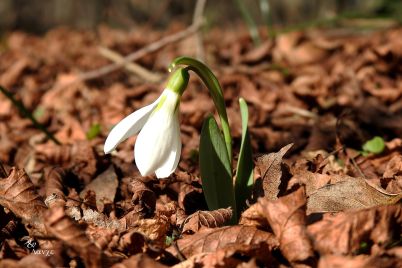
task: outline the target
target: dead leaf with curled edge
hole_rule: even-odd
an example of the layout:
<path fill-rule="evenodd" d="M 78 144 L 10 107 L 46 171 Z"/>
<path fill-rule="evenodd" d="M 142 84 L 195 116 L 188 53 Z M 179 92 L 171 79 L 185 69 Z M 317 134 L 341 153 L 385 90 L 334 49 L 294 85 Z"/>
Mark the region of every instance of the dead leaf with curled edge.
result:
<path fill-rule="evenodd" d="M 97 170 L 97 160 L 96 155 L 91 144 L 87 141 L 81 141 L 71 144 L 56 145 L 49 142 L 44 144 L 36 145 L 35 149 L 35 153 L 38 155 L 38 159 L 44 162 L 59 166 L 66 169 L 71 171 L 81 179 L 87 184 L 91 181 Z"/>
<path fill-rule="evenodd" d="M 144 213 L 149 215 L 153 213 L 155 209 L 156 205 L 156 196 L 154 192 L 150 189 L 147 186 L 141 179 L 140 177 L 135 177 L 137 178 L 132 178 L 130 181 L 130 185 L 132 193 L 133 193 L 131 201 L 132 201 L 132 204 L 137 205 L 144 209 Z"/>
<path fill-rule="evenodd" d="M 282 158 L 293 145 L 292 143 L 281 148 L 279 152 L 275 153 L 271 153 L 257 158 L 256 165 L 257 171 L 259 168 L 259 173 L 261 177 L 263 190 L 264 192 L 264 196 L 271 200 L 276 200 L 280 191 L 280 187 L 282 175 Z"/>
<path fill-rule="evenodd" d="M 84 231 L 80 228 L 76 222 L 68 216 L 66 214 L 63 207 L 52 207 L 48 212 L 46 218 L 46 226 L 49 232 L 69 246 L 74 249 L 75 252 L 81 256 L 85 263 L 85 267 L 102 267 L 101 264 L 102 254 L 99 248 L 98 248 L 89 240 Z"/>
<path fill-rule="evenodd" d="M 169 267 L 155 261 L 155 260 L 142 253 L 139 253 L 123 261 L 124 262 L 114 264 L 111 268 L 129 268 L 133 267 L 144 268 L 162 268 Z"/>
<path fill-rule="evenodd" d="M 380 205 L 390 205 L 396 203 L 402 199 L 402 193 L 396 194 L 389 194 L 384 190 L 376 188 L 370 185 L 363 179 L 346 176 L 341 177 L 345 180 L 326 185 L 309 194 L 307 204 L 307 213 L 309 214 L 319 212 L 334 212 L 352 209 L 360 209 L 372 207 Z"/>
<path fill-rule="evenodd" d="M 0 261 L 0 268 L 20 268 L 24 267 L 43 268 L 48 268 L 55 267 L 49 263 L 46 259 L 46 258 L 40 255 L 30 254 L 25 257 L 19 260 L 19 261 L 11 259 L 5 259 Z"/>
<path fill-rule="evenodd" d="M 197 232 L 200 228 L 204 226 L 204 227 L 213 228 L 222 226 L 231 219 L 232 215 L 232 208 L 224 208 L 212 211 L 198 211 L 194 213 L 186 218 L 183 224 L 183 232 L 185 233 L 190 231 L 193 232 Z"/>
<path fill-rule="evenodd" d="M 185 236 L 177 241 L 177 247 L 183 255 L 188 257 L 196 254 L 203 253 L 214 252 L 218 250 L 234 244 L 243 245 L 258 245 L 264 249 L 267 255 L 267 257 L 271 255 L 271 251 L 279 246 L 278 241 L 272 233 L 265 232 L 251 226 L 243 226 L 238 225 L 234 226 L 227 226 L 213 229 L 205 228 L 192 235 Z M 172 246 L 166 250 L 175 256 L 178 256 L 178 251 Z"/>
<path fill-rule="evenodd" d="M 306 200 L 305 193 L 303 188 L 299 188 L 298 190 L 288 195 L 281 197 L 277 200 L 271 201 L 265 198 L 259 198 L 257 206 L 260 214 L 265 216 L 279 241 L 281 251 L 285 258 L 293 265 L 301 264 L 312 265 L 314 262 L 314 252 L 313 247 L 308 235 L 306 225 L 306 217 L 305 208 Z"/>
<path fill-rule="evenodd" d="M 114 168 L 112 164 L 109 168 L 99 175 L 93 180 L 88 184 L 86 186 L 80 193 L 80 197 L 83 198 L 87 192 L 91 190 L 95 192 L 96 196 L 96 205 L 99 211 L 104 211 L 100 208 L 103 208 L 106 202 L 112 202 L 114 201 L 118 185 L 118 179 Z"/>
<path fill-rule="evenodd" d="M 258 267 L 255 263 L 256 259 L 260 265 L 264 265 L 264 267 L 277 267 L 279 264 L 275 261 L 269 253 L 268 255 L 265 247 L 259 247 L 259 244 L 252 245 L 240 244 L 231 244 L 227 246 L 214 252 L 197 254 L 192 256 L 186 260 L 172 267 L 175 268 L 186 268 L 209 267 L 249 267 L 251 268 Z M 247 262 L 247 258 L 255 261 Z M 247 266 L 240 266 L 245 265 Z"/>
<path fill-rule="evenodd" d="M 313 239 L 315 249 L 321 254 L 350 254 L 355 252 L 359 249 L 362 242 L 366 242 L 369 245 L 376 244 L 381 247 L 385 247 L 391 243 L 400 239 L 402 222 L 402 207 L 399 205 L 383 206 L 357 211 L 341 212 L 333 216 L 329 215 L 325 215 L 324 219 L 308 226 L 308 232 Z"/>
<path fill-rule="evenodd" d="M 65 206 L 66 199 L 63 190 L 64 190 L 63 181 L 66 175 L 64 169 L 57 167 L 46 167 L 44 172 L 45 182 L 45 188 L 46 198 L 45 202 L 48 207 L 60 205 L 58 206 Z"/>
<path fill-rule="evenodd" d="M 389 268 L 402 267 L 402 258 L 391 258 L 387 255 L 383 256 L 379 256 L 373 255 L 374 256 L 363 255 L 353 256 L 331 255 L 326 255 L 321 257 L 317 268 L 338 268 L 342 267 L 361 268 Z"/>
<path fill-rule="evenodd" d="M 13 167 L 8 177 L 0 180 L 0 204 L 14 213 L 17 217 L 22 218 L 24 222 L 34 227 L 30 231 L 42 236 L 47 234 L 44 223 L 43 218 L 44 213 L 48 210 L 42 198 L 38 194 L 35 189 L 35 187 L 24 170 Z"/>

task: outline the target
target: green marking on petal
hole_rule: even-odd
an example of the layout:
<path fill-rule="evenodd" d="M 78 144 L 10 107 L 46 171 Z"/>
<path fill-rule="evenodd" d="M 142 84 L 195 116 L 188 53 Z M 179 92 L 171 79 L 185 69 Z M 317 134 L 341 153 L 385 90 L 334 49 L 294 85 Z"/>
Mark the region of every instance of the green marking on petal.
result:
<path fill-rule="evenodd" d="M 166 100 L 167 96 L 166 95 L 162 95 L 160 100 L 157 106 L 152 113 L 152 114 L 159 110 L 163 105 Z"/>

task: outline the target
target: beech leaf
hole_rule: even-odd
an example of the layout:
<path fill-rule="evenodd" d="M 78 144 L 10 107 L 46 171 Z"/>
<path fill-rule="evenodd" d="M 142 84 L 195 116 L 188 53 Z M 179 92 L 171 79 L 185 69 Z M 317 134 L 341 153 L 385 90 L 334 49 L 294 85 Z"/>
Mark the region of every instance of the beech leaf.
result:
<path fill-rule="evenodd" d="M 362 178 L 355 178 L 346 176 L 346 180 L 324 186 L 311 193 L 308 197 L 307 208 L 307 213 L 326 212 L 335 212 L 350 209 L 359 209 L 368 208 L 380 205 L 389 205 L 397 203 L 398 201 L 402 199 L 402 193 L 394 194 L 387 193 L 385 190 L 377 189 L 370 185 Z"/>
<path fill-rule="evenodd" d="M 280 190 L 279 187 L 281 183 L 282 171 L 281 166 L 283 157 L 287 152 L 293 145 L 293 142 L 281 148 L 279 152 L 267 154 L 257 158 L 257 166 L 260 170 L 264 195 L 266 197 L 270 200 L 274 200 L 278 199 L 278 195 Z"/>

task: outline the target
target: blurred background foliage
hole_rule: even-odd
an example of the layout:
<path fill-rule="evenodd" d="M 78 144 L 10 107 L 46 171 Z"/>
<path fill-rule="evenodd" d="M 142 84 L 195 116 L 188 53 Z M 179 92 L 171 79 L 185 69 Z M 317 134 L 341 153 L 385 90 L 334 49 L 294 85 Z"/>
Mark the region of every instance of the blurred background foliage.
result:
<path fill-rule="evenodd" d="M 68 26 L 81 29 L 94 29 L 100 24 L 106 24 L 110 26 L 131 30 L 140 25 L 162 29 L 167 26 L 173 21 L 178 21 L 187 24 L 191 23 L 196 0 L 191 1 L 173 0 L 77 0 L 0 0 L 0 29 L 2 33 L 14 30 L 21 30 L 40 34 L 56 26 Z M 251 23 L 258 26 L 267 25 L 271 27 L 306 27 L 316 25 L 337 26 L 341 19 L 384 19 L 401 22 L 402 14 L 402 1 L 397 0 L 266 0 L 228 0 L 224 1 L 207 1 L 204 15 L 208 26 L 229 26 L 240 22 Z"/>

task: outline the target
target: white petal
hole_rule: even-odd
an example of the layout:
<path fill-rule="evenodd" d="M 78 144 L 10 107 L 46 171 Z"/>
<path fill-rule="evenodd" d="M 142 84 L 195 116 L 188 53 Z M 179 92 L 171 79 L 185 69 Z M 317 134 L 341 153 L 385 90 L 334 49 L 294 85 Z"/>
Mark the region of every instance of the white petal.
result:
<path fill-rule="evenodd" d="M 179 126 L 178 113 L 178 109 L 177 105 L 179 96 L 175 93 L 170 91 L 166 95 L 165 93 L 166 98 L 161 107 L 152 114 L 142 129 L 137 138 L 134 152 L 136 165 L 140 172 L 143 176 L 151 174 L 161 167 L 164 167 L 166 162 L 170 162 L 170 168 L 173 168 L 174 164 L 179 160 L 176 160 L 176 154 L 180 154 L 181 147 Z M 178 150 L 179 146 L 180 142 L 180 150 Z"/>
<path fill-rule="evenodd" d="M 160 96 L 156 101 L 132 113 L 123 119 L 112 129 L 107 138 L 105 142 L 104 148 L 104 152 L 107 154 L 114 150 L 118 145 L 129 137 L 139 132 L 146 122 L 150 115 L 157 105 L 160 99 Z"/>
<path fill-rule="evenodd" d="M 174 134 L 175 139 L 174 139 L 172 147 L 168 157 L 159 168 L 155 170 L 156 177 L 159 178 L 164 178 L 168 177 L 174 172 L 177 167 L 181 154 L 181 149 L 182 145 L 180 137 L 180 130 L 179 125 L 177 119 L 177 126 L 175 127 L 177 134 Z"/>

